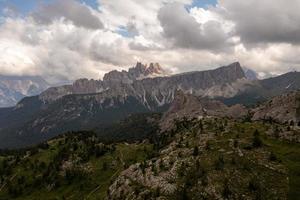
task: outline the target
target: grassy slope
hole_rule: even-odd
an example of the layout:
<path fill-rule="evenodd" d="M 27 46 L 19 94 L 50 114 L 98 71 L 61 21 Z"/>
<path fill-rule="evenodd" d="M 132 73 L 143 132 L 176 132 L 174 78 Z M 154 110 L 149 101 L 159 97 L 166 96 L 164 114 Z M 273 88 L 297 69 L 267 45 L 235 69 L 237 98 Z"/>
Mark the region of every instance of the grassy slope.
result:
<path fill-rule="evenodd" d="M 270 137 L 263 134 L 262 137 L 265 148 L 269 151 L 274 153 L 278 159 L 280 163 L 286 167 L 288 172 L 289 181 L 289 185 L 288 200 L 298 200 L 300 196 L 300 144 L 275 139 Z M 244 130 L 245 134 L 251 137 L 253 130 L 258 129 L 262 133 L 266 132 L 267 128 L 271 126 L 270 124 L 256 123 L 244 123 L 237 126 L 237 127 Z M 273 180 L 276 184 L 277 179 Z"/>
<path fill-rule="evenodd" d="M 276 161 L 273 162 L 269 161 L 269 152 L 274 148 L 265 145 L 261 148 L 253 149 L 244 152 L 244 156 L 241 157 L 237 155 L 231 143 L 237 139 L 239 148 L 243 149 L 252 144 L 253 133 L 256 129 L 263 134 L 266 131 L 268 126 L 260 123 L 243 123 L 235 122 L 230 124 L 228 129 L 224 134 L 219 133 L 213 139 L 209 140 L 209 150 L 203 151 L 200 155 L 200 161 L 208 173 L 208 176 L 212 181 L 217 189 L 218 190 L 222 191 L 224 182 L 224 180 L 228 180 L 230 190 L 242 198 L 243 195 L 250 196 L 254 199 L 256 198 L 257 191 L 251 194 L 249 190 L 249 182 L 253 179 L 258 179 L 262 187 L 263 199 L 275 199 L 280 197 L 284 197 L 288 190 L 288 184 L 286 178 L 286 172 L 285 167 L 280 164 L 287 166 L 286 162 L 281 163 Z M 224 159 L 224 170 L 215 170 L 215 162 L 221 155 Z M 217 124 L 222 123 L 220 121 L 205 129 L 209 132 L 215 133 L 219 132 Z M 195 139 L 189 135 L 182 143 L 186 143 L 187 140 L 190 146 L 196 146 Z M 290 193 L 296 192 L 297 190 L 292 180 L 290 188 Z M 294 170 L 299 170 L 300 166 L 295 166 Z M 284 146 L 289 149 L 289 150 L 294 147 Z M 282 147 L 282 143 L 277 144 Z M 290 179 L 295 179 L 291 175 Z M 299 180 L 293 180 L 295 181 L 299 183 Z M 234 159 L 234 164 L 232 163 Z"/>
<path fill-rule="evenodd" d="M 276 155 L 288 169 L 289 175 L 289 192 L 288 199 L 293 200 L 298 200 L 300 196 L 300 144 L 298 144 L 286 142 L 275 140 L 276 139 L 265 138 L 264 141 L 268 146 L 269 144 L 269 149 L 273 151 Z"/>
<path fill-rule="evenodd" d="M 201 163 L 207 171 L 209 177 L 217 187 L 218 190 L 222 190 L 224 186 L 224 180 L 227 179 L 231 190 L 235 191 L 236 194 L 246 194 L 255 198 L 254 194 L 249 193 L 249 181 L 255 177 L 262 181 L 263 188 L 278 188 L 274 191 L 270 190 L 265 194 L 267 199 L 276 199 L 275 195 L 284 196 L 289 189 L 288 199 L 294 200 L 299 199 L 300 193 L 300 144 L 290 143 L 273 139 L 264 134 L 271 125 L 260 123 L 252 123 L 230 122 L 228 127 L 222 135 L 218 129 L 218 125 L 223 121 L 216 121 L 204 131 L 215 133 L 219 132 L 215 138 L 209 141 L 211 150 L 203 151 L 199 156 Z M 148 144 L 131 144 L 121 143 L 116 145 L 115 151 L 110 151 L 99 157 L 91 156 L 88 161 L 84 164 L 89 172 L 85 177 L 73 180 L 69 185 L 61 174 L 62 180 L 60 186 L 50 190 L 45 183 L 34 187 L 30 185 L 24 189 L 23 193 L 15 199 L 54 199 L 96 199 L 103 199 L 109 186 L 116 177 L 126 168 L 131 164 L 145 160 L 152 151 L 152 145 Z M 44 161 L 48 165 L 49 163 L 66 144 L 60 144 L 64 137 L 48 141 L 49 147 L 46 149 L 40 149 L 39 152 L 29 157 L 28 160 L 33 163 Z M 40 171 L 33 171 L 32 168 L 17 164 L 12 168 L 12 172 L 8 177 L 12 182 L 16 182 L 17 177 L 24 176 L 26 180 L 26 185 L 32 183 L 37 177 L 41 176 Z M 251 144 L 253 137 L 253 133 L 256 129 L 260 132 L 264 144 L 263 148 L 254 149 L 247 151 L 243 151 L 245 156 L 241 157 L 236 155 L 230 141 L 237 140 L 239 148 L 243 149 Z M 182 143 L 184 147 L 187 142 L 190 148 L 197 146 L 196 140 L 192 134 L 188 134 Z M 221 154 L 224 158 L 225 162 L 224 170 L 215 170 L 215 162 Z M 12 199 L 12 196 L 8 194 L 7 187 L 4 187 L 0 192 L 0 199 Z M 269 156 L 271 151 L 275 153 L 279 161 L 269 161 Z M 103 169 L 104 163 L 108 164 L 107 168 Z M 289 178 L 288 183 L 286 179 L 287 173 Z M 233 159 L 235 159 L 235 164 L 231 164 Z M 0 157 L 0 164 L 4 158 Z"/>
<path fill-rule="evenodd" d="M 40 199 L 62 199 L 64 198 L 69 199 L 103 199 L 112 180 L 124 169 L 123 165 L 128 166 L 136 162 L 146 159 L 147 151 L 153 148 L 148 144 L 118 144 L 115 151 L 105 153 L 104 155 L 97 158 L 93 156 L 84 165 L 88 167 L 89 171 L 86 177 L 80 179 L 76 179 L 69 184 L 64 181 L 63 180 L 60 186 L 54 189 L 50 190 L 44 185 L 36 187 L 28 186 L 30 187 L 25 187 L 24 192 L 19 196 L 13 198 L 17 199 L 27 200 Z M 40 150 L 37 154 L 29 157 L 30 162 L 43 161 L 48 165 L 58 151 L 62 146 L 57 142 L 61 139 L 52 140 L 48 149 L 44 150 Z M 40 172 L 35 172 L 31 169 L 18 164 L 13 168 L 12 173 L 9 178 L 10 178 L 12 182 L 16 181 L 16 177 L 24 176 L 26 180 L 26 184 L 31 184 L 36 177 L 41 176 Z M 10 199 L 14 197 L 7 193 L 7 187 L 4 187 L 0 193 L 0 199 Z M 103 165 L 104 161 L 108 165 L 107 169 L 103 169 Z"/>

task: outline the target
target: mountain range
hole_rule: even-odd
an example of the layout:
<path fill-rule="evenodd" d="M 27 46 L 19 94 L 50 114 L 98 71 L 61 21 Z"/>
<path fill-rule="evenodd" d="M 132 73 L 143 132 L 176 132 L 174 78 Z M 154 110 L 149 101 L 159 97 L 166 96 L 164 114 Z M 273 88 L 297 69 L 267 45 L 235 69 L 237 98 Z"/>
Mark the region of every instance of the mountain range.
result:
<path fill-rule="evenodd" d="M 50 84 L 45 81 L 42 77 L 38 76 L 8 76 L 0 75 L 0 107 L 10 107 L 15 105 L 23 98 L 27 96 L 32 96 L 40 94 L 42 92 L 51 86 Z"/>
<path fill-rule="evenodd" d="M 191 72 L 173 75 L 169 75 L 158 63 L 150 63 L 149 66 L 138 62 L 135 67 L 131 68 L 127 71 L 112 71 L 104 75 L 103 80 L 96 80 L 80 79 L 69 85 L 49 88 L 37 96 L 27 97 L 23 98 L 15 107 L 0 109 L 0 148 L 22 147 L 38 143 L 53 137 L 64 132 L 74 130 L 88 130 L 105 126 L 125 118 L 130 114 L 156 112 L 166 111 L 177 96 L 179 90 L 185 94 L 189 94 L 205 100 L 207 106 L 211 104 L 211 99 L 216 99 L 216 103 L 211 105 L 212 111 L 221 108 L 227 112 L 234 113 L 238 110 L 245 109 L 241 106 L 230 106 L 237 104 L 242 104 L 246 106 L 253 105 L 259 102 L 268 100 L 275 96 L 299 89 L 300 87 L 300 72 L 292 72 L 276 77 L 263 80 L 254 80 L 247 78 L 240 64 L 237 62 L 229 65 L 212 70 Z M 218 105 L 215 109 L 214 105 Z"/>

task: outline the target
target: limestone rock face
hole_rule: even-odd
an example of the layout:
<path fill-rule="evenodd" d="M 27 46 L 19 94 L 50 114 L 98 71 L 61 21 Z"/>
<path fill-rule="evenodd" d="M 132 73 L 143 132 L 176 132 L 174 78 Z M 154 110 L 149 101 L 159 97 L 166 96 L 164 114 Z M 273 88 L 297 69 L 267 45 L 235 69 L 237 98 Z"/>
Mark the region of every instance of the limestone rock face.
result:
<path fill-rule="evenodd" d="M 131 68 L 127 71 L 112 71 L 104 75 L 103 81 L 99 80 L 95 80 L 81 79 L 76 81 L 71 85 L 63 86 L 49 89 L 40 95 L 40 99 L 46 102 L 50 103 L 66 95 L 73 94 L 81 94 L 100 93 L 109 90 L 105 94 L 116 97 L 119 96 L 127 96 L 132 95 L 144 104 L 147 108 L 152 109 L 154 107 L 166 105 L 172 102 L 176 90 L 181 89 L 186 93 L 190 93 L 197 96 L 220 97 L 224 97 L 233 96 L 241 90 L 242 86 L 246 80 L 244 73 L 239 63 L 234 63 L 230 65 L 213 70 L 196 72 L 185 73 L 171 76 L 167 76 L 167 74 L 158 63 L 152 63 L 148 66 L 138 62 L 135 67 Z"/>

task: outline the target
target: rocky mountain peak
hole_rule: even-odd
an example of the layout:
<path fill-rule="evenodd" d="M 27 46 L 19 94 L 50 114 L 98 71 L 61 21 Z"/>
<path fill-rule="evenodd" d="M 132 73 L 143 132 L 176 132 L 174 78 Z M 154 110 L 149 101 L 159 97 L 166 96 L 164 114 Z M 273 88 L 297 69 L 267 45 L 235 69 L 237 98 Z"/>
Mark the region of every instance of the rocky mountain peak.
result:
<path fill-rule="evenodd" d="M 142 64 L 141 62 L 137 62 L 135 67 L 129 69 L 133 69 L 137 70 L 141 72 L 143 72 L 147 69 L 147 65 Z"/>
<path fill-rule="evenodd" d="M 245 74 L 239 62 L 235 62 L 227 66 L 223 67 L 221 67 L 222 70 L 222 68 L 226 71 L 230 73 L 234 73 L 238 76 L 246 78 Z"/>
<path fill-rule="evenodd" d="M 139 62 L 138 62 L 135 67 L 129 69 L 128 72 L 129 76 L 133 79 L 136 80 L 140 80 L 140 79 L 157 77 L 162 76 L 166 76 L 167 74 L 165 70 L 161 67 L 159 63 L 150 63 L 149 66 L 147 64 L 143 64 Z"/>
<path fill-rule="evenodd" d="M 150 63 L 149 67 L 147 64 L 142 64 L 141 62 L 137 62 L 137 64 L 133 67 L 126 71 L 125 70 L 121 71 L 114 70 L 104 75 L 103 81 L 108 83 L 120 83 L 131 84 L 133 81 L 147 78 L 151 78 L 161 76 L 165 76 L 166 74 L 164 70 L 162 68 L 158 63 Z"/>
<path fill-rule="evenodd" d="M 164 75 L 166 73 L 162 68 L 159 63 L 150 63 L 149 67 L 146 69 L 147 76 L 148 75 L 153 74 Z"/>

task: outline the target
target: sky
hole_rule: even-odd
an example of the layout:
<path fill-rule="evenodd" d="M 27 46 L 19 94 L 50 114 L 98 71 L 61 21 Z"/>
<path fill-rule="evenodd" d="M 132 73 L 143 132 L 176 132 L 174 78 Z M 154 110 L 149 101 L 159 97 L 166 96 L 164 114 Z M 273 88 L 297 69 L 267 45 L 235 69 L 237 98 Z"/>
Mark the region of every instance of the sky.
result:
<path fill-rule="evenodd" d="M 207 70 L 239 61 L 242 66 L 256 71 L 261 78 L 277 75 L 291 71 L 300 71 L 300 0 L 289 0 L 289 4 L 284 0 L 249 0 L 245 1 L 225 0 L 82 0 L 0 0 L 0 74 L 7 75 L 38 75 L 53 83 L 62 81 L 73 80 L 84 77 L 97 79 L 102 78 L 105 73 L 114 69 L 121 70 L 134 66 L 136 62 L 148 63 L 153 62 L 158 62 L 171 73 L 176 73 L 199 70 Z"/>

